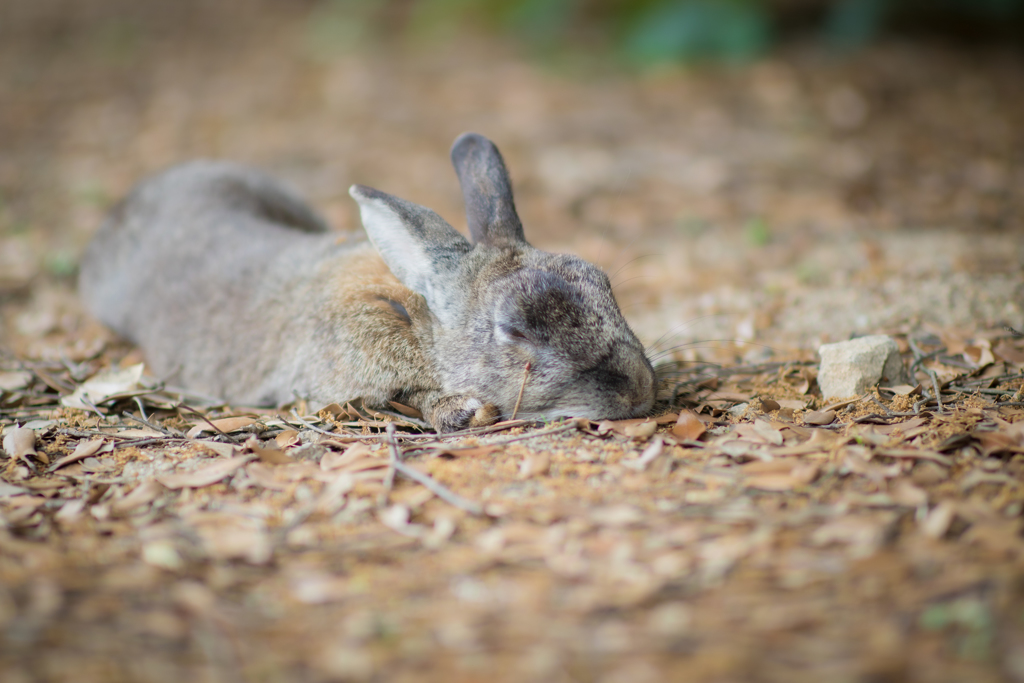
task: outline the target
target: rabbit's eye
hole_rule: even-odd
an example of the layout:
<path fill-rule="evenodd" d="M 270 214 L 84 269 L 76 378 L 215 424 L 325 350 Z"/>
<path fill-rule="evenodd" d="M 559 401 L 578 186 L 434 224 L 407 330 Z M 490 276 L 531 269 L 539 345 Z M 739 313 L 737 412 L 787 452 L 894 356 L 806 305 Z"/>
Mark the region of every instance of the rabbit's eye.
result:
<path fill-rule="evenodd" d="M 529 341 L 528 335 L 519 328 L 505 325 L 501 325 L 499 329 L 504 336 L 510 340 L 515 341 Z"/>

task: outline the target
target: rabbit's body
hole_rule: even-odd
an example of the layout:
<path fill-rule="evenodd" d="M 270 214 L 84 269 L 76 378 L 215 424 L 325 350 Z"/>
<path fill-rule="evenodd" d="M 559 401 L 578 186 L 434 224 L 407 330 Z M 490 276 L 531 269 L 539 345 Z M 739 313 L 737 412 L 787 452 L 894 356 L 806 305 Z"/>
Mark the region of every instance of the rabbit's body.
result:
<path fill-rule="evenodd" d="M 259 171 L 229 163 L 195 162 L 176 167 L 142 183 L 110 215 L 83 257 L 80 287 L 87 305 L 100 320 L 141 347 L 154 371 L 176 383 L 244 405 L 275 405 L 303 396 L 318 404 L 361 397 L 368 405 L 386 407 L 389 400 L 416 407 L 439 430 L 446 431 L 512 413 L 529 363 L 520 416 L 545 418 L 564 414 L 614 418 L 646 413 L 654 399 L 653 373 L 641 346 L 622 319 L 602 271 L 576 257 L 544 253 L 526 244 L 516 217 L 506 172 L 496 149 L 483 138 L 467 134 L 458 140 L 452 154 L 467 198 L 474 246 L 430 210 L 359 185 L 353 187 L 371 243 L 359 236 L 333 232 L 293 194 Z"/>

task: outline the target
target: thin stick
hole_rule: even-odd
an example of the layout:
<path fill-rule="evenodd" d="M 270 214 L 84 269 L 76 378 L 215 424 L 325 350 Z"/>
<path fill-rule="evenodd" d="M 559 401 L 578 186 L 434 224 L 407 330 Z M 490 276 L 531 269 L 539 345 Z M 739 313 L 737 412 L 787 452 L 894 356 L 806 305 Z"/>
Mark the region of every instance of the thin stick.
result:
<path fill-rule="evenodd" d="M 937 403 L 937 412 L 942 413 L 943 409 L 942 401 L 936 374 L 933 370 L 926 369 L 927 374 L 930 376 L 935 394 L 935 399 Z"/>
<path fill-rule="evenodd" d="M 523 379 L 518 395 L 510 420 L 515 420 L 516 415 L 520 406 L 531 367 L 531 363 L 527 362 L 524 368 Z"/>
<path fill-rule="evenodd" d="M 422 485 L 440 498 L 452 505 L 474 515 L 482 515 L 484 511 L 481 505 L 460 496 L 444 486 L 429 476 L 413 468 L 398 460 L 392 465 L 397 472 Z"/>
<path fill-rule="evenodd" d="M 157 425 L 146 419 L 144 411 L 142 418 L 137 418 L 127 411 L 123 411 L 122 415 L 123 417 L 138 423 L 160 432 L 168 436 L 179 436 L 180 434 L 175 434 L 166 428 Z M 141 410 L 141 402 L 140 404 L 140 412 Z"/>
<path fill-rule="evenodd" d="M 235 445 L 241 445 L 241 442 L 235 438 L 224 432 L 215 425 L 201 412 L 181 403 L 176 407 L 185 409 L 185 410 L 194 414 L 207 423 L 214 431 L 223 436 Z"/>
<path fill-rule="evenodd" d="M 387 475 L 383 483 L 384 489 L 379 498 L 378 504 L 382 507 L 386 504 L 390 493 L 393 487 L 396 473 L 396 466 L 399 460 L 399 454 L 397 444 L 395 440 L 395 426 L 393 422 L 388 422 L 386 429 L 387 436 L 386 441 L 390 455 Z"/>

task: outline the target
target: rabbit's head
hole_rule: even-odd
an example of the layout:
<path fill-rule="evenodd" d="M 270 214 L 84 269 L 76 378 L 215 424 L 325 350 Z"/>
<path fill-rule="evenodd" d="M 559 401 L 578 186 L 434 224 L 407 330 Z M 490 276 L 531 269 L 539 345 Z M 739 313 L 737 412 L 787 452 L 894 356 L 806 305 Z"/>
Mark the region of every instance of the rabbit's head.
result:
<path fill-rule="evenodd" d="M 518 416 L 537 419 L 568 415 L 595 418 L 624 418 L 645 415 L 654 404 L 655 375 L 642 345 L 623 318 L 604 272 L 578 257 L 543 252 L 527 244 L 513 201 L 509 176 L 497 148 L 485 137 L 465 133 L 456 140 L 451 155 L 465 198 L 472 243 L 431 210 L 363 186 L 353 186 L 349 192 L 360 204 L 362 221 L 369 236 L 396 277 L 425 298 L 434 318 L 432 356 L 445 391 L 469 395 L 498 406 L 506 417 L 512 413 L 522 391 Z"/>

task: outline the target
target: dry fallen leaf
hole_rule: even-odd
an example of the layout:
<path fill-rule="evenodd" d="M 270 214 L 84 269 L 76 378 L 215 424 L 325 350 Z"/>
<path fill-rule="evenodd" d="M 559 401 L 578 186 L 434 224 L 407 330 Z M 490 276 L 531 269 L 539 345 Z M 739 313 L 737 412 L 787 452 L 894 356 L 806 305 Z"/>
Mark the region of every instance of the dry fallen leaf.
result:
<path fill-rule="evenodd" d="M 521 462 L 518 477 L 520 479 L 527 479 L 548 473 L 550 465 L 550 456 L 545 452 L 539 453 L 532 453 L 524 458 Z"/>
<path fill-rule="evenodd" d="M 155 479 L 148 479 L 134 489 L 125 497 L 115 500 L 111 504 L 111 510 L 118 513 L 128 512 L 137 508 L 147 505 L 157 499 L 164 492 L 165 487 Z"/>
<path fill-rule="evenodd" d="M 389 404 L 399 413 L 408 417 L 418 419 L 422 419 L 423 415 L 419 410 L 393 401 L 388 401 Z"/>
<path fill-rule="evenodd" d="M 650 443 L 636 460 L 623 462 L 624 466 L 641 471 L 643 470 L 663 453 L 665 444 L 662 438 L 655 438 Z"/>
<path fill-rule="evenodd" d="M 833 409 L 826 411 L 812 411 L 802 414 L 803 423 L 811 425 L 822 426 L 831 424 L 836 419 L 836 413 Z"/>
<path fill-rule="evenodd" d="M 431 450 L 431 457 L 466 457 L 470 458 L 487 456 L 501 448 L 501 446 L 495 445 L 480 445 L 469 447 L 441 447 Z"/>
<path fill-rule="evenodd" d="M 672 435 L 678 438 L 695 441 L 699 439 L 706 431 L 705 425 L 692 410 L 687 409 L 680 411 L 676 424 L 671 429 Z"/>
<path fill-rule="evenodd" d="M 320 468 L 324 471 L 328 471 L 343 468 L 361 459 L 373 456 L 373 452 L 367 444 L 363 443 L 355 443 L 347 448 L 343 453 L 339 453 L 330 451 L 324 455 L 320 461 Z"/>
<path fill-rule="evenodd" d="M 233 457 L 239 448 L 233 444 L 208 440 L 197 440 L 196 444 L 209 449 L 221 457 Z"/>
<path fill-rule="evenodd" d="M 104 439 L 80 440 L 72 453 L 61 458 L 54 462 L 48 470 L 52 472 L 66 465 L 86 458 L 94 455 L 98 453 L 104 445 Z M 111 443 L 108 450 L 113 451 L 113 444 Z"/>
<path fill-rule="evenodd" d="M 286 449 L 301 442 L 298 431 L 291 429 L 286 429 L 277 435 L 274 439 L 279 448 Z"/>
<path fill-rule="evenodd" d="M 61 398 L 61 404 L 67 407 L 85 410 L 90 410 L 94 405 L 98 405 L 111 397 L 137 390 L 144 370 L 144 364 L 140 363 L 123 369 L 113 369 L 99 373 L 83 383 L 71 395 Z"/>
<path fill-rule="evenodd" d="M 203 421 L 196 423 L 188 432 L 186 436 L 189 438 L 196 438 L 202 433 L 206 432 L 215 433 L 218 431 L 225 434 L 240 430 L 255 424 L 257 421 L 251 417 L 241 416 L 237 416 L 213 420 L 209 422 Z"/>
<path fill-rule="evenodd" d="M 248 449 L 259 457 L 262 462 L 275 465 L 283 465 L 291 463 L 295 461 L 279 448 L 273 447 L 268 448 L 261 446 L 258 440 L 255 436 L 250 436 L 248 440 L 244 443 L 244 447 Z"/>
<path fill-rule="evenodd" d="M 158 475 L 157 480 L 162 484 L 170 489 L 191 488 L 199 488 L 211 485 L 220 481 L 233 473 L 242 466 L 253 459 L 249 454 L 224 460 L 219 460 L 213 464 L 190 472 L 175 474 Z"/>
<path fill-rule="evenodd" d="M 655 432 L 657 428 L 657 423 L 653 421 L 645 421 L 637 424 L 633 424 L 627 425 L 622 428 L 622 433 L 626 436 L 634 438 L 643 439 L 651 437 Z"/>

